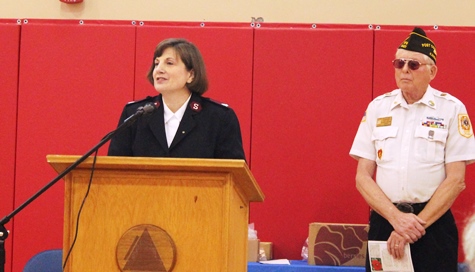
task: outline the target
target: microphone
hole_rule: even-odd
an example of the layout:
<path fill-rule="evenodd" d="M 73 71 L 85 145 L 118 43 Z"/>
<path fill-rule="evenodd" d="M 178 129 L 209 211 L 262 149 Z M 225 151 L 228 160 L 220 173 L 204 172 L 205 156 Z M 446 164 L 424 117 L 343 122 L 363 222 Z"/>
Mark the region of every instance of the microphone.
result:
<path fill-rule="evenodd" d="M 139 107 L 138 111 L 139 110 L 141 109 L 139 108 L 142 108 L 143 112 L 143 114 L 144 116 L 149 115 L 154 112 L 157 108 L 156 104 L 152 103 L 147 103 L 145 106 L 141 107 Z"/>
<path fill-rule="evenodd" d="M 131 123 L 133 122 L 141 116 L 144 115 L 144 116 L 152 114 L 157 108 L 157 106 L 153 103 L 147 103 L 146 105 L 139 107 L 135 113 L 126 119 L 124 120 L 124 124 L 129 122 Z"/>

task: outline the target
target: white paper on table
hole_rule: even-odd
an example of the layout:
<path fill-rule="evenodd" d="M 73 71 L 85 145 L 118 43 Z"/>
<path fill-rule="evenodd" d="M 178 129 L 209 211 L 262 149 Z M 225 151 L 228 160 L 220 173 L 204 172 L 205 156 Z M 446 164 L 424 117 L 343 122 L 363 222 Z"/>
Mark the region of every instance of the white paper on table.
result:
<path fill-rule="evenodd" d="M 267 264 L 281 264 L 290 265 L 290 263 L 288 259 L 274 259 L 276 260 L 261 261 L 258 263 Z"/>

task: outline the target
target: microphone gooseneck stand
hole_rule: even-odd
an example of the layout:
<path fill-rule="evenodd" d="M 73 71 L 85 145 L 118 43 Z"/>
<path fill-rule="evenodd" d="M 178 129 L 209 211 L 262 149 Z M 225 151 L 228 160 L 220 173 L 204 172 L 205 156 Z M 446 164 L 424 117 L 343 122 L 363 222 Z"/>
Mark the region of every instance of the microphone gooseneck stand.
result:
<path fill-rule="evenodd" d="M 5 240 L 9 237 L 9 232 L 5 226 L 12 218 L 37 198 L 41 195 L 57 182 L 74 169 L 107 142 L 114 136 L 133 123 L 140 117 L 143 115 L 148 115 L 152 113 L 156 108 L 155 104 L 149 103 L 144 106 L 137 109 L 136 113 L 127 118 L 121 125 L 111 132 L 106 135 L 103 139 L 74 163 L 68 167 L 55 178 L 48 183 L 36 193 L 15 209 L 9 214 L 0 220 L 0 272 L 4 272 L 5 270 L 6 257 L 5 246 Z"/>

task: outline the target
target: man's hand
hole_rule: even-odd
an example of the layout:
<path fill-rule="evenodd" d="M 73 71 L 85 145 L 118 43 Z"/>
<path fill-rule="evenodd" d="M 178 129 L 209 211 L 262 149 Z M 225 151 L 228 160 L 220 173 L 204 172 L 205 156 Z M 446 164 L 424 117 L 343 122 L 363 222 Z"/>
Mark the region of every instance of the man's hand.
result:
<path fill-rule="evenodd" d="M 403 258 L 404 256 L 404 248 L 407 242 L 405 238 L 399 234 L 397 232 L 393 231 L 390 236 L 387 242 L 387 247 L 389 252 L 394 258 L 399 259 Z"/>
<path fill-rule="evenodd" d="M 425 233 L 425 226 L 426 222 L 413 213 L 408 213 L 398 212 L 394 218 L 390 222 L 396 233 L 402 236 L 406 243 L 413 243 L 420 239 Z"/>

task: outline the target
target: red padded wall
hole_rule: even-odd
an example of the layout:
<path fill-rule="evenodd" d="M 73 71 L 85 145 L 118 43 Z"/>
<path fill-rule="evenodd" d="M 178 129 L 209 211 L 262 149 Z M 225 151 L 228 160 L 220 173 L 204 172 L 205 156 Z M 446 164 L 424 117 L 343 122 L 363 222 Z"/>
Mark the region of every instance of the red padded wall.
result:
<path fill-rule="evenodd" d="M 38 21 L 31 20 L 26 24 L 22 24 L 19 91 L 18 146 L 16 165 L 16 179 L 15 206 L 19 205 L 58 175 L 46 161 L 46 154 L 59 154 L 82 155 L 92 148 L 110 131 L 116 127 L 120 113 L 125 102 L 133 98 L 134 76 L 135 27 L 130 25 L 110 25 L 62 21 L 58 22 Z M 62 248 L 64 184 L 61 180 L 15 217 L 13 271 L 21 271 L 27 260 L 35 254 L 45 249 Z M 100 150 L 99 155 L 106 155 L 106 146 Z M 79 241 L 88 237 L 78 237 Z"/>
<path fill-rule="evenodd" d="M 429 38 L 435 43 L 438 55 L 437 60 L 438 73 L 432 82 L 431 86 L 442 91 L 450 93 L 461 100 L 465 105 L 472 120 L 472 125 L 475 121 L 475 97 L 472 92 L 475 88 L 475 82 L 473 79 L 471 68 L 475 62 L 475 57 L 472 53 L 475 40 L 475 28 L 440 27 L 436 30 L 431 26 L 423 27 Z M 382 26 L 380 31 L 375 31 L 375 68 L 374 83 L 375 96 L 382 94 L 397 88 L 394 78 L 394 69 L 391 64 L 397 48 L 406 37 L 412 31 L 413 27 L 388 27 Z M 475 188 L 474 184 L 475 178 L 475 165 L 472 164 L 467 167 L 466 176 L 466 181 L 467 187 L 458 198 L 454 204 L 452 210 L 458 225 L 460 238 L 468 216 L 475 212 Z M 462 243 L 459 244 L 459 261 L 464 261 L 464 256 L 462 248 Z"/>
<path fill-rule="evenodd" d="M 372 78 L 372 58 L 373 32 L 363 27 L 359 29 L 315 29 L 309 28 L 261 28 L 255 30 L 252 133 L 252 171 L 266 196 L 265 203 L 252 203 L 250 222 L 254 222 L 260 240 L 274 242 L 274 257 L 279 258 L 300 259 L 302 246 L 308 235 L 309 224 L 313 222 L 346 223 L 366 223 L 368 219 L 368 207 L 355 188 L 356 161 L 348 155 L 354 136 L 367 104 L 371 100 Z"/>
<path fill-rule="evenodd" d="M 11 20 L 0 20 L 0 43 L 3 47 L 0 51 L 0 63 L 1 67 L 0 82 L 0 92 L 1 96 L 0 103 L 0 126 L 3 130 L 0 134 L 0 143 L 2 143 L 2 161 L 0 165 L 0 178 L 1 182 L 0 199 L 0 219 L 12 212 L 13 208 L 15 161 L 16 125 L 18 74 L 18 64 L 20 33 L 20 25 L 16 24 L 16 21 Z M 12 251 L 12 239 L 11 236 L 5 241 L 6 260 L 5 271 L 10 271 Z M 4 226 L 11 231 L 13 226 L 10 222 Z"/>
<path fill-rule="evenodd" d="M 152 62 L 154 49 L 161 40 L 168 38 L 185 38 L 192 42 L 198 47 L 204 58 L 209 81 L 209 90 L 203 95 L 218 101 L 226 103 L 235 110 L 240 122 L 244 148 L 248 162 L 250 161 L 251 106 L 252 92 L 252 62 L 253 30 L 250 26 L 245 27 L 238 24 L 233 24 L 226 27 L 209 24 L 190 23 L 176 24 L 169 26 L 158 25 L 146 21 L 143 26 L 137 27 L 136 70 L 136 90 L 135 99 L 140 99 L 148 95 L 157 95 L 156 91 L 146 78 L 146 74 Z"/>

